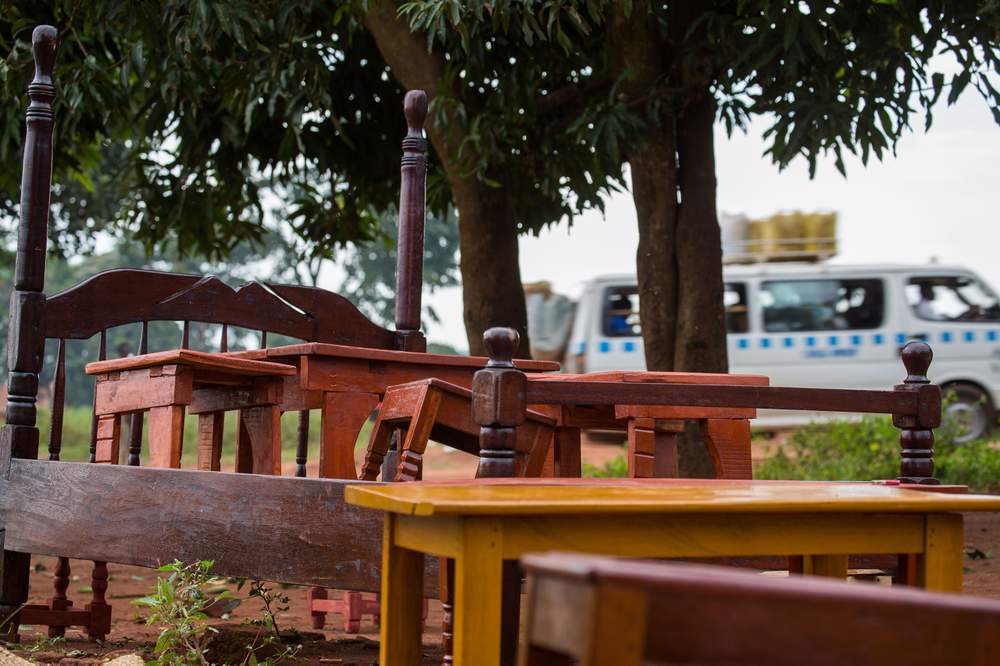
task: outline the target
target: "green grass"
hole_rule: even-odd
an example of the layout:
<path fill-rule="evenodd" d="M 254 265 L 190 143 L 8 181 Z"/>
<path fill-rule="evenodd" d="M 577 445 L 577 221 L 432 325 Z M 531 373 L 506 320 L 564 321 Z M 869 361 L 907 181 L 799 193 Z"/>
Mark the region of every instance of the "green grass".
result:
<path fill-rule="evenodd" d="M 91 408 L 82 406 L 68 406 L 64 412 L 61 460 L 83 462 L 88 461 L 91 433 Z M 282 416 L 282 458 L 284 462 L 294 461 L 297 438 L 298 413 L 287 413 Z M 236 413 L 226 413 L 223 440 L 223 466 L 231 465 L 235 455 L 235 435 Z M 193 465 L 195 458 L 195 444 L 197 437 L 197 416 L 188 415 L 185 420 L 184 439 L 184 465 Z M 310 412 L 309 445 L 309 460 L 317 460 L 319 452 L 320 424 L 320 414 L 317 409 Z M 38 423 L 40 431 L 40 457 L 46 457 L 49 441 L 51 413 L 48 408 L 39 408 Z M 123 419 L 122 431 L 123 443 L 121 449 L 123 456 L 127 450 L 129 433 L 130 416 Z M 361 432 L 357 446 L 366 446 L 372 422 L 367 422 Z M 143 453 L 148 450 L 148 428 L 143 428 Z M 141 462 L 146 463 L 144 454 Z"/>
<path fill-rule="evenodd" d="M 796 430 L 770 457 L 754 465 L 754 479 L 811 480 L 855 480 L 892 479 L 898 476 L 900 463 L 899 430 L 893 426 L 888 416 L 869 416 L 858 420 L 844 420 L 813 424 Z M 936 440 L 934 445 L 935 475 L 943 484 L 968 485 L 974 492 L 1000 492 L 1000 450 L 983 440 L 958 445 L 954 440 L 954 431 L 946 425 L 935 431 Z M 600 467 L 584 463 L 583 472 L 585 477 L 623 477 L 627 475 L 627 463 L 624 452 Z"/>

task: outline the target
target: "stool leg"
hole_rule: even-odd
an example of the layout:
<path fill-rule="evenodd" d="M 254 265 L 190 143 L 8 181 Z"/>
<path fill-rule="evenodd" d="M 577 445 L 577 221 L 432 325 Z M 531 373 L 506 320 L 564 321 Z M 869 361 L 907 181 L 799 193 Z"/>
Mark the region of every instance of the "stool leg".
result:
<path fill-rule="evenodd" d="M 581 432 L 579 428 L 561 427 L 555 430 L 554 447 L 555 476 L 566 478 L 579 478 L 582 474 L 582 467 L 580 451 L 581 445 Z"/>
<path fill-rule="evenodd" d="M 310 611 L 312 624 L 313 629 L 320 630 L 324 629 L 326 618 L 326 612 L 314 610 L 314 600 L 328 600 L 328 593 L 325 588 L 315 587 L 310 587 L 307 591 L 307 604 Z"/>
<path fill-rule="evenodd" d="M 184 413 L 184 407 L 180 405 L 151 408 L 149 412 L 149 463 L 151 467 L 172 468 L 179 468 L 181 451 Z"/>
<path fill-rule="evenodd" d="M 198 419 L 197 468 L 202 471 L 219 471 L 221 467 L 221 451 L 223 438 L 224 420 L 224 412 L 198 414 Z"/>
<path fill-rule="evenodd" d="M 94 462 L 110 464 L 118 464 L 120 460 L 121 422 L 122 415 L 117 414 L 97 416 Z"/>
<path fill-rule="evenodd" d="M 714 464 L 716 478 L 733 479 L 752 479 L 752 464 L 750 442 L 751 437 L 749 419 L 706 419 L 699 422 L 700 433 Z"/>
<path fill-rule="evenodd" d="M 384 421 L 381 414 L 377 419 L 369 439 L 369 442 L 359 479 L 373 481 L 377 479 L 384 459 L 389 450 L 391 442 L 396 426 Z"/>
<path fill-rule="evenodd" d="M 413 414 L 407 434 L 404 440 L 395 481 L 414 481 L 420 479 L 422 468 L 422 459 L 432 430 L 437 418 L 441 400 L 441 392 L 428 386 L 413 408 Z"/>

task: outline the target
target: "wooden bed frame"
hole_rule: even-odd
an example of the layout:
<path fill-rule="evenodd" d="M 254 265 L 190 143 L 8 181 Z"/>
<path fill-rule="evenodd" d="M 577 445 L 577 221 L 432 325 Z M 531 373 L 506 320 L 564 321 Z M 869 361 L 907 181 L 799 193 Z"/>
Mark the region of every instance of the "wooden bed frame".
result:
<path fill-rule="evenodd" d="M 188 321 L 222 324 L 221 352 L 227 350 L 228 325 L 261 331 L 260 346 L 266 346 L 268 332 L 312 341 L 408 351 L 426 351 L 426 342 L 420 328 L 427 146 L 422 129 L 428 105 L 424 92 L 411 90 L 403 103 L 409 132 L 403 140 L 395 331 L 375 325 L 344 297 L 315 287 L 252 283 L 235 290 L 215 277 L 130 269 L 108 270 L 50 298 L 43 293 L 52 164 L 54 70 L 58 33 L 54 27 L 38 26 L 31 37 L 36 70 L 29 88 L 18 241 L 9 330 L 7 419 L 0 438 L 0 543 L 4 548 L 0 584 L 0 631 L 15 635 L 19 623 L 48 625 L 51 636 L 63 635 L 66 626 L 83 626 L 94 639 L 110 631 L 110 606 L 106 603 L 107 562 L 154 566 L 178 560 L 212 559 L 217 573 L 377 593 L 381 523 L 376 516 L 345 506 L 341 496 L 346 480 L 312 480 L 194 472 L 61 462 L 66 342 L 100 336 L 99 359 L 107 358 L 106 330 L 125 324 L 142 325 L 138 353 L 145 353 L 148 321 L 162 320 L 183 322 L 178 346 L 188 347 Z M 59 340 L 53 386 L 53 414 L 46 461 L 40 461 L 35 405 L 46 337 Z M 31 553 L 59 556 L 54 595 L 46 604 L 26 606 Z M 67 599 L 70 557 L 94 560 L 93 601 L 80 609 Z M 142 434 L 142 413 L 131 418 L 128 464 L 138 466 Z M 305 476 L 308 412 L 302 412 L 299 421 L 296 475 Z M 95 418 L 91 436 L 91 461 L 97 436 Z M 429 579 L 428 592 L 437 597 L 437 587 Z M 298 520 L 287 520 L 291 506 Z"/>

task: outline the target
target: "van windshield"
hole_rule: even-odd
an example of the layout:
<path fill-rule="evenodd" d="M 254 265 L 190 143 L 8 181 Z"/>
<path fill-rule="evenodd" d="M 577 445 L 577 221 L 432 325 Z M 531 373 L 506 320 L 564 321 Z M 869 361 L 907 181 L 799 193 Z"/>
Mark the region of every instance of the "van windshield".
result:
<path fill-rule="evenodd" d="M 1000 321 L 1000 305 L 996 296 L 987 286 L 977 279 L 970 276 L 929 276 L 910 278 L 906 286 L 906 298 L 914 314 L 920 319 L 932 321 L 962 321 L 995 322 Z"/>

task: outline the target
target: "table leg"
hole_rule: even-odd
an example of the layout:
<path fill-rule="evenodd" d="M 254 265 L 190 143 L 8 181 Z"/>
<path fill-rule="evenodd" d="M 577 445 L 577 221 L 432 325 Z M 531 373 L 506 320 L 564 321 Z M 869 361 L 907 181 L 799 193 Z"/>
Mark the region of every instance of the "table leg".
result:
<path fill-rule="evenodd" d="M 221 467 L 221 453 L 224 425 L 224 412 L 198 414 L 198 441 L 197 468 L 202 471 L 219 471 Z"/>
<path fill-rule="evenodd" d="M 460 555 L 455 560 L 454 638 L 454 666 L 496 666 L 500 663 L 503 560 L 502 555 L 502 532 L 498 521 L 487 518 L 466 518 Z"/>
<path fill-rule="evenodd" d="M 700 433 L 714 464 L 716 478 L 725 479 L 752 479 L 752 461 L 750 444 L 751 436 L 749 419 L 706 419 L 699 422 Z"/>
<path fill-rule="evenodd" d="M 122 414 L 108 414 L 97 417 L 97 422 L 95 442 L 95 463 L 102 463 L 119 464 L 120 458 L 121 424 Z"/>
<path fill-rule="evenodd" d="M 326 392 L 323 399 L 319 471 L 319 476 L 326 478 L 342 478 L 357 479 L 357 472 L 354 456 L 355 447 L 359 433 L 368 417 L 379 404 L 379 395 L 367 393 L 340 393 Z"/>
<path fill-rule="evenodd" d="M 811 575 L 842 579 L 846 579 L 848 566 L 848 555 L 807 555 L 802 558 L 802 569 L 801 573 Z"/>
<path fill-rule="evenodd" d="M 578 478 L 582 475 L 581 450 L 581 433 L 580 428 L 566 427 L 557 427 L 553 440 L 555 476 L 565 478 Z"/>
<path fill-rule="evenodd" d="M 156 407 L 149 410 L 148 421 L 149 463 L 150 467 L 171 468 L 180 468 L 184 412 L 185 408 L 181 405 L 169 405 L 171 406 Z"/>
<path fill-rule="evenodd" d="M 962 591 L 964 532 L 962 514 L 927 514 L 925 521 L 924 552 L 918 557 L 917 568 L 918 584 L 926 589 L 957 593 Z"/>
<path fill-rule="evenodd" d="M 281 475 L 281 445 L 280 410 L 277 405 L 265 405 L 239 410 L 237 421 L 237 439 L 236 472 L 272 475 Z"/>
<path fill-rule="evenodd" d="M 419 666 L 422 661 L 422 622 L 424 554 L 395 545 L 394 532 L 395 515 L 386 513 L 384 520 L 383 555 L 381 582 L 382 610 L 380 632 L 380 663 L 404 666 Z"/>
<path fill-rule="evenodd" d="M 628 423 L 628 473 L 630 478 L 676 478 L 679 474 L 678 449 L 678 434 L 683 428 L 683 422 L 669 426 L 657 426 L 655 419 L 631 418 Z"/>

